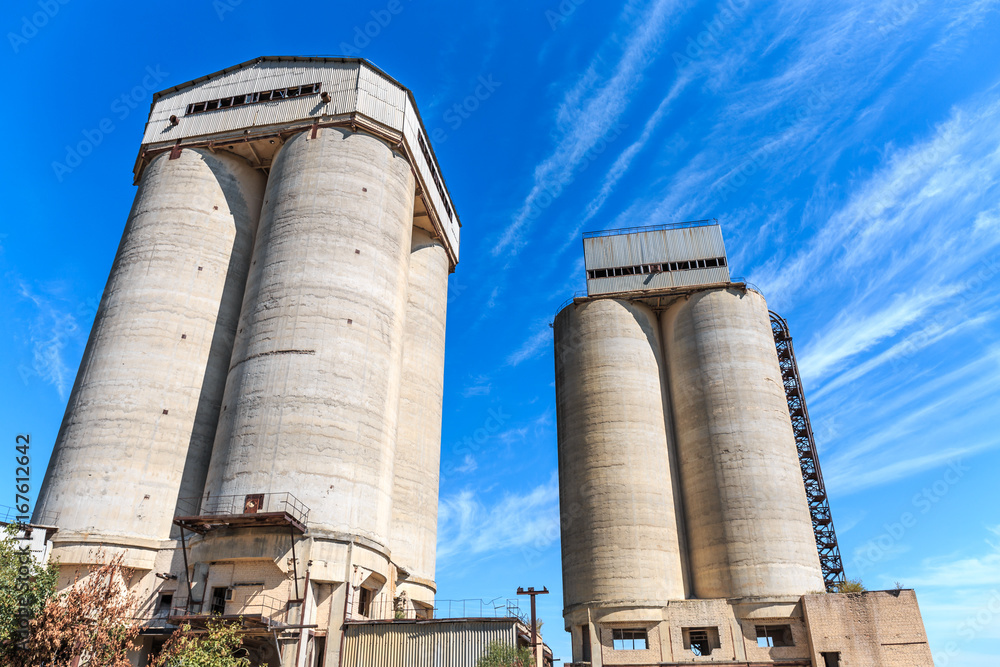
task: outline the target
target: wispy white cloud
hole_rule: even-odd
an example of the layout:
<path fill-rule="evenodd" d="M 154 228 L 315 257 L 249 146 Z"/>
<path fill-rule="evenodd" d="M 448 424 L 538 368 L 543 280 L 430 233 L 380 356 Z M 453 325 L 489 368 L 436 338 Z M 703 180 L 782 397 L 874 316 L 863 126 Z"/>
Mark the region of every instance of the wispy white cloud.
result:
<path fill-rule="evenodd" d="M 507 359 L 507 364 L 511 366 L 516 366 L 524 361 L 535 357 L 542 353 L 550 344 L 552 340 L 552 331 L 546 324 L 521 344 L 519 348 L 509 355 Z"/>
<path fill-rule="evenodd" d="M 676 79 L 668 93 L 649 117 L 639 137 L 620 154 L 605 175 L 599 191 L 586 207 L 583 218 L 571 237 L 575 240 L 583 226 L 592 219 L 600 210 L 620 180 L 627 172 L 636 156 L 646 145 L 654 132 L 667 114 L 674 102 L 690 81 L 690 76 L 682 75 Z"/>
<path fill-rule="evenodd" d="M 566 94 L 557 114 L 557 122 L 561 135 L 553 152 L 535 167 L 532 186 L 521 207 L 493 250 L 494 256 L 516 252 L 523 243 L 522 237 L 528 224 L 540 212 L 539 205 L 570 181 L 573 171 L 586 159 L 586 155 L 614 127 L 628 107 L 632 96 L 643 80 L 643 73 L 656 59 L 657 52 L 667 33 L 666 26 L 672 12 L 679 3 L 675 0 L 654 0 L 646 11 L 641 10 L 638 2 L 629 3 L 620 22 L 628 24 L 630 32 L 621 40 L 621 55 L 609 76 L 601 75 L 605 58 L 599 55 L 593 59 L 587 69 Z"/>
<path fill-rule="evenodd" d="M 810 384 L 839 368 L 841 364 L 924 317 L 931 309 L 958 293 L 960 289 L 957 285 L 927 289 L 919 289 L 909 293 L 897 295 L 890 304 L 871 314 L 859 316 L 851 310 L 842 311 L 838 317 L 821 335 L 804 348 L 800 363 L 804 381 Z"/>
<path fill-rule="evenodd" d="M 468 398 L 475 396 L 482 396 L 490 394 L 492 385 L 488 376 L 480 375 L 472 379 L 470 384 L 463 388 L 462 393 L 463 397 Z"/>
<path fill-rule="evenodd" d="M 55 387 L 61 399 L 65 400 L 73 379 L 73 373 L 65 359 L 66 347 L 80 331 L 75 316 L 58 308 L 47 298 L 35 292 L 25 283 L 21 282 L 19 286 L 20 295 L 35 306 L 35 316 L 29 327 L 32 352 L 32 370 L 41 379 Z"/>
<path fill-rule="evenodd" d="M 476 471 L 478 468 L 478 462 L 472 454 L 465 454 L 462 464 L 455 468 L 455 473 L 470 473 Z"/>
<path fill-rule="evenodd" d="M 559 516 L 558 501 L 558 482 L 554 473 L 549 481 L 523 493 L 506 493 L 491 503 L 469 489 L 441 499 L 439 507 L 438 558 L 445 565 L 453 558 L 502 554 L 506 551 L 523 547 L 542 548 L 558 539 Z"/>

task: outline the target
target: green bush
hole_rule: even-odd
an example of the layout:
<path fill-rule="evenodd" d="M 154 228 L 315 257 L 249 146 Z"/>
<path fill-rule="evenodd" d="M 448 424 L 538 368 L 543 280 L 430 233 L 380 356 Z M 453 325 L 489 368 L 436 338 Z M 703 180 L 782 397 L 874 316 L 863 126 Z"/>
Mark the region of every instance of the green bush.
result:
<path fill-rule="evenodd" d="M 476 667 L 530 667 L 534 664 L 529 650 L 525 648 L 517 648 L 497 642 L 493 642 L 489 646 L 486 654 L 477 661 Z"/>

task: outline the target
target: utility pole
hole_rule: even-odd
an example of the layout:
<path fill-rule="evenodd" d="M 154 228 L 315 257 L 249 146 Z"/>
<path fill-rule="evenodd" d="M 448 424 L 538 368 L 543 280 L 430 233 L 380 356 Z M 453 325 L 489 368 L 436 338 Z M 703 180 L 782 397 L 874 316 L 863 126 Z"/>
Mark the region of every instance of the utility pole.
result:
<path fill-rule="evenodd" d="M 541 661 L 538 649 L 536 614 L 536 596 L 549 593 L 546 586 L 538 592 L 533 586 L 526 589 L 520 587 L 516 590 L 518 595 L 526 595 L 530 596 L 531 604 L 530 620 L 531 624 L 531 647 L 536 667 L 541 667 Z"/>

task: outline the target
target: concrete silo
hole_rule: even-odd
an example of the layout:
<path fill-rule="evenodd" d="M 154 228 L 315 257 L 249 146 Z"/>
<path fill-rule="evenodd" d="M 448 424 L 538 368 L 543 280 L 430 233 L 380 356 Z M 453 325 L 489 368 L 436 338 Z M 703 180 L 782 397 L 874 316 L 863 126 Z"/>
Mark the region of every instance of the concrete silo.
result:
<path fill-rule="evenodd" d="M 129 547 L 128 565 L 151 568 L 161 540 L 169 539 L 178 496 L 201 494 L 216 427 L 264 189 L 264 176 L 233 156 L 192 149 L 172 158 L 167 153 L 155 157 L 143 174 L 76 380 L 38 501 L 35 515 L 58 514 L 60 558 L 64 564 L 92 562 L 92 546 Z"/>
<path fill-rule="evenodd" d="M 672 305 L 662 316 L 674 403 L 677 451 L 684 495 L 694 596 L 702 598 L 798 595 L 825 589 L 820 566 L 766 304 L 760 294 L 752 290 L 718 289 L 701 291 Z"/>
<path fill-rule="evenodd" d="M 364 536 L 388 550 L 392 503 L 393 465 L 415 183 L 407 160 L 375 136 L 325 128 L 313 139 L 305 131 L 290 137 L 278 152 L 270 172 L 257 244 L 246 292 L 207 488 L 207 498 L 291 492 L 310 509 L 309 531 L 317 535 L 344 532 Z"/>
<path fill-rule="evenodd" d="M 67 414 L 37 512 L 62 514 L 52 542 L 67 584 L 98 543 L 129 547 L 129 563 L 139 569 L 133 587 L 150 619 L 136 663 L 144 665 L 164 624 L 200 627 L 216 615 L 239 624 L 253 662 L 301 667 L 338 664 L 341 632 L 347 620 L 428 617 L 434 604 L 436 523 L 448 278 L 458 263 L 460 223 L 410 91 L 366 61 L 352 58 L 271 57 L 255 59 L 155 94 L 135 172 L 140 188 Z"/>
<path fill-rule="evenodd" d="M 604 605 L 628 600 L 636 606 L 660 607 L 669 601 L 686 598 L 681 551 L 668 444 L 669 407 L 665 403 L 664 367 L 657 316 L 647 305 L 620 300 L 608 299 L 565 308 L 554 321 L 560 480 L 560 500 L 563 516 L 564 605 L 569 610 L 585 604 Z"/>
<path fill-rule="evenodd" d="M 842 581 L 842 569 L 787 328 L 773 330 L 764 297 L 751 285 L 731 280 L 720 227 L 711 220 L 584 235 L 588 293 L 565 306 L 554 320 L 565 629 L 572 634 L 573 667 L 658 664 L 849 665 L 876 656 L 925 667 L 933 664 L 912 591 L 854 597 L 823 592 L 826 583 Z M 869 638 L 892 635 L 893 641 L 876 648 Z M 781 366 L 776 345 L 785 352 Z"/>
<path fill-rule="evenodd" d="M 428 605 L 433 602 L 437 527 L 437 516 L 444 379 L 443 375 L 449 266 L 446 248 L 423 229 L 414 226 L 410 259 L 396 443 L 391 538 L 393 559 L 406 574 L 400 585 L 410 600 Z"/>

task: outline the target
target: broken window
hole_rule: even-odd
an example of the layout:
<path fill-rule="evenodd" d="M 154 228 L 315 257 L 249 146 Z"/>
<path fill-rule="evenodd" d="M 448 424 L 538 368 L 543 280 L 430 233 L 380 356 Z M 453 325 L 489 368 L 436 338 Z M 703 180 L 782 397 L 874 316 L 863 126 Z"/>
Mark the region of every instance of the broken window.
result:
<path fill-rule="evenodd" d="M 443 205 L 450 221 L 453 217 L 452 210 L 445 193 L 441 180 L 435 167 L 435 162 L 432 158 L 422 133 L 418 133 L 417 136 L 419 146 L 427 164 Z"/>
<path fill-rule="evenodd" d="M 593 269 L 587 271 L 587 278 L 591 279 L 630 275 L 642 275 L 709 268 L 723 267 L 727 265 L 725 256 L 713 258 L 678 262 L 670 262 L 659 264 L 650 264 L 609 268 Z"/>
<path fill-rule="evenodd" d="M 714 627 L 704 627 L 700 628 L 683 628 L 684 648 L 689 650 L 696 656 L 706 656 L 711 655 L 713 649 L 721 647 L 719 636 L 718 629 Z"/>
<path fill-rule="evenodd" d="M 363 616 L 370 617 L 374 593 L 371 589 L 364 587 L 360 587 L 358 590 L 358 613 Z"/>
<path fill-rule="evenodd" d="M 217 587 L 213 589 L 211 601 L 211 607 L 210 612 L 213 614 L 225 615 L 225 607 L 228 589 L 228 587 Z"/>
<path fill-rule="evenodd" d="M 162 594 L 159 599 L 155 613 L 155 616 L 160 617 L 164 617 L 169 615 L 172 605 L 172 593 L 170 594 Z"/>
<path fill-rule="evenodd" d="M 187 115 L 265 101 L 286 99 L 299 96 L 317 94 L 321 88 L 321 83 L 314 83 L 300 86 L 293 86 L 282 89 L 262 91 L 244 94 L 202 102 L 189 104 L 186 111 Z"/>
<path fill-rule="evenodd" d="M 840 652 L 822 652 L 821 655 L 824 661 L 824 667 L 840 667 Z"/>
<path fill-rule="evenodd" d="M 646 629 L 612 629 L 613 650 L 644 650 L 648 649 L 648 637 Z"/>
<path fill-rule="evenodd" d="M 756 626 L 757 642 L 759 647 L 781 647 L 794 646 L 790 625 L 768 625 L 766 626 Z"/>

